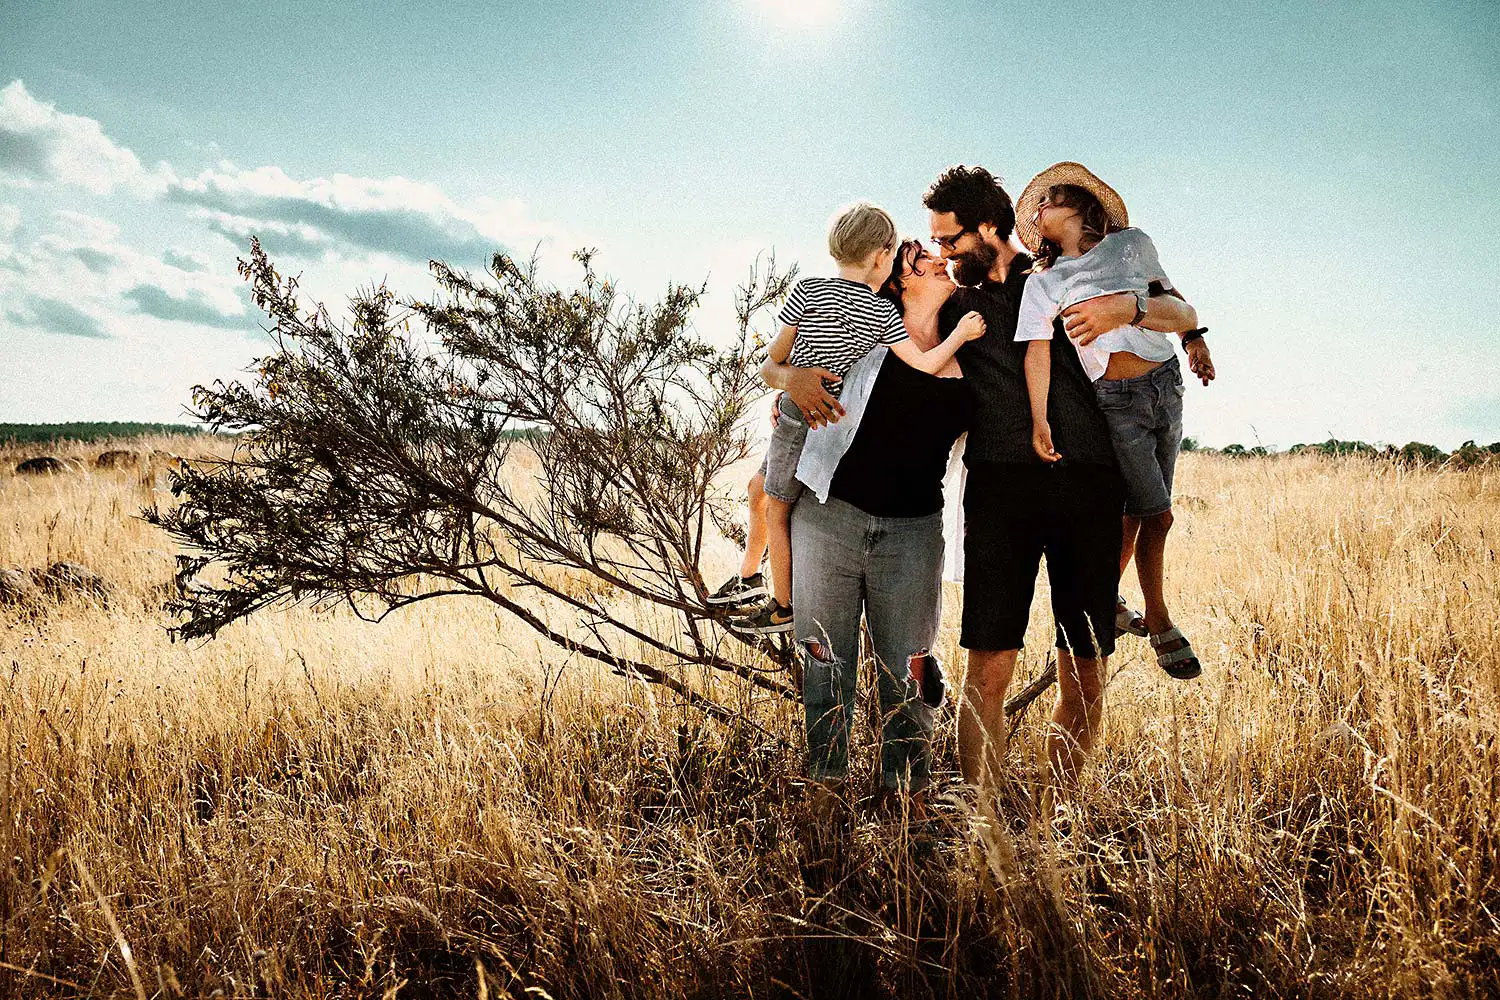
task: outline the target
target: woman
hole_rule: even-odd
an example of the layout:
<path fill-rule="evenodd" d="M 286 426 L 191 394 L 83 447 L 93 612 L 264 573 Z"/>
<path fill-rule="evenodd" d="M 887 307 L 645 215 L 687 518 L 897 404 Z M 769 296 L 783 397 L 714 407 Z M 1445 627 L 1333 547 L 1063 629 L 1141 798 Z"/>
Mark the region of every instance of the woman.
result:
<path fill-rule="evenodd" d="M 935 705 L 922 700 L 922 671 L 937 671 L 936 661 L 926 655 L 936 636 L 940 615 L 943 557 L 942 484 L 952 446 L 970 423 L 973 404 L 956 359 L 934 376 L 913 369 L 879 347 L 846 375 L 840 401 L 847 412 L 844 418 L 809 435 L 796 475 L 808 488 L 791 513 L 797 637 L 803 653 L 803 697 L 807 723 L 809 772 L 814 779 L 835 785 L 846 777 L 857 674 L 861 615 L 867 620 L 877 663 L 878 693 L 882 714 L 881 785 L 920 793 L 930 779 L 929 747 Z M 890 277 L 880 292 L 896 305 L 914 342 L 925 351 L 939 343 L 938 313 L 955 288 L 941 264 L 910 239 L 900 246 Z M 771 386 L 788 390 L 799 377 L 799 370 L 768 362 L 762 371 Z M 927 676 L 931 702 L 940 702 L 938 678 Z"/>

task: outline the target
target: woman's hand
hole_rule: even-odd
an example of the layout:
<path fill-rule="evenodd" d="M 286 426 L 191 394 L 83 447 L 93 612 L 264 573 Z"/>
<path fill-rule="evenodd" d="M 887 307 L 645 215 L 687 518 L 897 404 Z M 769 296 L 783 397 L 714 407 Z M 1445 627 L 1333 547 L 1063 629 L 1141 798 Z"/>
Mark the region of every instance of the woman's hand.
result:
<path fill-rule="evenodd" d="M 1045 462 L 1054 463 L 1060 460 L 1062 456 L 1056 451 L 1053 445 L 1050 429 L 1050 424 L 1046 422 L 1034 423 L 1032 440 L 1034 451 Z"/>
<path fill-rule="evenodd" d="M 825 387 L 824 379 L 836 383 L 842 380 L 826 369 L 820 368 L 790 368 L 786 375 L 785 393 L 802 412 L 809 428 L 816 428 L 838 420 L 845 412 L 843 406 Z"/>
<path fill-rule="evenodd" d="M 967 342 L 975 340 L 985 335 L 986 331 L 986 324 L 981 314 L 976 311 L 970 311 L 960 320 L 955 329 L 955 333 L 959 335 L 962 341 Z"/>
<path fill-rule="evenodd" d="M 845 413 L 844 409 L 824 385 L 824 379 L 835 384 L 842 380 L 827 369 L 794 367 L 768 359 L 762 364 L 761 375 L 770 388 L 783 390 L 802 413 L 811 429 L 837 420 Z"/>

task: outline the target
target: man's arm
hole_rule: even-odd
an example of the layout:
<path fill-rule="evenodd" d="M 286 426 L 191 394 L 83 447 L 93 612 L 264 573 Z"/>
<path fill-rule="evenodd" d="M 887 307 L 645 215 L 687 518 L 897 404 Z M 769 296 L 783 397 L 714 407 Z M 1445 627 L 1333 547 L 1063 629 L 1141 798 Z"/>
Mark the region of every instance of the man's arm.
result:
<path fill-rule="evenodd" d="M 1086 346 L 1102 334 L 1132 323 L 1136 314 L 1137 299 L 1131 293 L 1095 297 L 1076 304 L 1063 312 L 1067 334 L 1081 346 Z M 1173 290 L 1168 290 L 1163 294 L 1150 297 L 1140 326 L 1161 332 L 1184 333 L 1199 326 L 1196 310 Z"/>
<path fill-rule="evenodd" d="M 828 392 L 824 385 L 824 379 L 836 382 L 841 380 L 827 369 L 795 367 L 767 359 L 761 367 L 762 378 L 770 388 L 783 390 L 802 413 L 810 428 L 837 421 L 845 412 L 839 401 Z"/>
<path fill-rule="evenodd" d="M 1088 345 L 1101 334 L 1130 323 L 1136 313 L 1136 297 L 1128 294 L 1097 297 L 1077 304 L 1062 314 L 1069 335 L 1080 345 Z M 1165 289 L 1159 294 L 1151 294 L 1141 326 L 1163 332 L 1184 334 L 1199 327 L 1196 310 L 1175 289 Z M 1216 374 L 1207 343 L 1201 336 L 1184 345 L 1191 372 L 1206 386 L 1215 379 Z"/>

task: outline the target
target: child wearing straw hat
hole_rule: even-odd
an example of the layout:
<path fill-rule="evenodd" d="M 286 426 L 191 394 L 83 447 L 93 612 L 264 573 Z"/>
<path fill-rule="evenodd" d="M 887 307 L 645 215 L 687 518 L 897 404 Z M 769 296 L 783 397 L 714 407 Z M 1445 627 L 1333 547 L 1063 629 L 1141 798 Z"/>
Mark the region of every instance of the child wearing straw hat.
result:
<path fill-rule="evenodd" d="M 1121 573 L 1134 553 L 1146 607 L 1144 618 L 1129 610 L 1122 597 L 1117 604 L 1117 630 L 1150 637 L 1159 665 L 1171 676 L 1184 680 L 1198 675 L 1202 668 L 1188 640 L 1172 622 L 1163 597 L 1165 538 L 1171 524 L 1171 493 L 1175 463 L 1181 440 L 1183 384 L 1173 342 L 1167 334 L 1141 327 L 1151 291 L 1172 291 L 1150 237 L 1130 225 L 1121 195 L 1080 164 L 1065 160 L 1038 174 L 1027 186 L 1016 205 L 1017 235 L 1036 258 L 1019 307 L 1016 340 L 1028 342 L 1025 371 L 1033 419 L 1033 448 L 1041 459 L 1052 464 L 1065 458 L 1054 449 L 1048 418 L 1048 395 L 1051 377 L 1049 344 L 1064 310 L 1082 301 L 1110 294 L 1133 293 L 1139 298 L 1133 323 L 1099 335 L 1090 343 L 1074 342 L 1083 368 L 1091 381 L 1109 429 L 1126 489 L 1125 528 Z M 1184 345 L 1203 335 L 1202 328 L 1182 334 Z"/>

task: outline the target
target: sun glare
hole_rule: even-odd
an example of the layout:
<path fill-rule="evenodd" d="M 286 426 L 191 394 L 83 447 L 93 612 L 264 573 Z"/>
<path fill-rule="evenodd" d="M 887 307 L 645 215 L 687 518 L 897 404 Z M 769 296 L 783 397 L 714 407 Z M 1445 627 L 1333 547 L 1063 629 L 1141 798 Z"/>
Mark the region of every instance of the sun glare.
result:
<path fill-rule="evenodd" d="M 838 10 L 838 0 L 753 0 L 764 14 L 778 22 L 785 24 L 806 26 L 823 24 L 832 20 Z"/>

